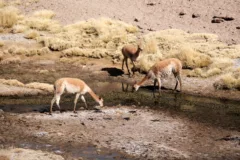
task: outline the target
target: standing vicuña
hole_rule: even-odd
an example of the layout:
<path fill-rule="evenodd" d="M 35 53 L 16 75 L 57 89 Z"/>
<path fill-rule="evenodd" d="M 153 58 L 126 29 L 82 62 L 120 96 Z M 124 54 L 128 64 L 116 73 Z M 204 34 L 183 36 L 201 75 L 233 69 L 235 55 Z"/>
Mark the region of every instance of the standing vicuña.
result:
<path fill-rule="evenodd" d="M 135 46 L 131 45 L 127 45 L 123 47 L 122 50 L 123 58 L 124 56 L 122 63 L 122 70 L 124 70 L 124 61 L 126 64 L 127 69 L 130 77 L 130 74 L 131 76 L 128 66 L 128 58 L 130 59 L 133 65 L 133 69 L 135 69 L 136 68 L 134 62 L 138 57 L 140 53 L 142 50 L 139 45 L 138 45 L 137 49 Z M 133 73 L 134 75 L 134 72 Z"/>
<path fill-rule="evenodd" d="M 172 72 L 176 79 L 175 91 L 177 89 L 178 83 L 179 81 L 180 85 L 180 91 L 182 90 L 182 86 L 181 77 L 182 66 L 181 61 L 175 58 L 170 58 L 158 62 L 153 65 L 150 69 L 147 74 L 141 81 L 137 83 L 133 86 L 136 92 L 140 86 L 147 80 L 151 78 L 155 79 L 154 80 L 154 90 L 157 82 L 158 82 L 159 88 L 159 92 L 160 94 L 161 86 L 161 79 L 164 78 L 168 77 Z"/>
<path fill-rule="evenodd" d="M 84 103 L 86 108 L 88 107 L 86 101 L 84 97 L 84 94 L 88 92 L 96 102 L 98 102 L 100 106 L 103 106 L 103 99 L 95 94 L 87 84 L 83 81 L 79 79 L 73 78 L 61 78 L 57 80 L 54 85 L 54 97 L 51 102 L 50 111 L 50 115 L 52 112 L 52 107 L 55 101 L 59 109 L 60 109 L 60 107 L 59 103 L 61 95 L 66 91 L 69 93 L 76 93 L 76 96 L 74 102 L 74 113 L 76 113 L 75 108 L 76 108 L 76 104 L 78 100 L 79 96 L 81 96 L 81 98 Z"/>

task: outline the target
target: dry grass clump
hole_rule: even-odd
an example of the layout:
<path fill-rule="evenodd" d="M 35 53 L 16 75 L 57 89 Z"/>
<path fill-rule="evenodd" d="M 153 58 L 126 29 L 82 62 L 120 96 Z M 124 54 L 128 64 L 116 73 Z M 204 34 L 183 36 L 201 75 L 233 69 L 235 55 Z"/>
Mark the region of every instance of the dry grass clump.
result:
<path fill-rule="evenodd" d="M 0 61 L 3 60 L 4 55 L 0 50 Z"/>
<path fill-rule="evenodd" d="M 61 31 L 62 30 L 62 26 L 60 25 L 58 21 L 52 19 L 55 15 L 56 14 L 52 11 L 48 10 L 40 10 L 42 11 L 37 11 L 32 14 L 34 15 L 28 16 L 21 16 L 23 15 L 18 16 L 19 21 L 15 24 L 17 25 L 13 27 L 13 32 L 19 33 L 17 32 L 23 32 L 22 30 L 32 29 L 40 31 L 47 31 L 51 33 L 57 33 Z"/>
<path fill-rule="evenodd" d="M 32 48 L 28 49 L 23 47 L 21 47 L 12 46 L 8 48 L 8 53 L 12 55 L 23 55 L 29 57 L 37 55 L 41 56 L 39 55 L 42 55 L 47 54 L 51 52 L 47 47 L 39 48 L 41 49 L 37 48 Z"/>
<path fill-rule="evenodd" d="M 26 48 L 20 47 L 12 46 L 8 48 L 8 53 L 12 55 L 23 55 L 27 53 L 28 52 Z"/>
<path fill-rule="evenodd" d="M 233 65 L 233 59 L 227 58 L 228 57 L 224 58 L 212 58 L 213 60 L 213 62 L 210 66 L 210 68 L 218 68 L 222 70 L 224 70 L 228 68 L 231 68 Z"/>
<path fill-rule="evenodd" d="M 205 78 L 217 75 L 221 73 L 222 73 L 221 69 L 217 68 L 212 68 L 208 69 L 204 68 L 206 69 L 196 68 L 195 69 L 188 72 L 187 73 L 186 75 L 189 77 L 200 77 Z"/>
<path fill-rule="evenodd" d="M 145 39 L 144 42 L 143 52 L 147 54 L 159 54 L 159 50 L 157 42 L 155 39 Z"/>
<path fill-rule="evenodd" d="M 104 49 L 115 51 L 120 49 L 125 43 L 136 41 L 136 37 L 134 34 L 138 31 L 136 27 L 122 22 L 105 18 L 98 19 L 91 19 L 87 21 L 83 21 L 70 25 L 65 26 L 62 32 L 58 33 L 53 36 L 39 38 L 38 41 L 42 43 L 46 46 L 55 51 L 63 51 L 63 50 L 75 47 L 93 49 L 99 48 Z M 92 54 L 89 55 L 92 56 Z"/>
<path fill-rule="evenodd" d="M 0 149 L 0 158 L 5 158 L 0 160 L 27 160 L 25 159 L 30 160 L 64 160 L 64 158 L 62 156 L 46 152 L 45 152 L 38 150 L 34 150 L 18 148 L 10 148 L 6 149 Z"/>
<path fill-rule="evenodd" d="M 18 25 L 14 25 L 12 28 L 12 32 L 15 33 L 22 33 L 28 30 L 29 29 L 28 26 L 17 24 Z"/>
<path fill-rule="evenodd" d="M 40 36 L 40 35 L 38 31 L 34 30 L 29 30 L 24 36 L 25 38 L 30 39 L 37 39 L 35 38 Z"/>
<path fill-rule="evenodd" d="M 76 42 L 74 41 L 68 40 L 64 40 L 59 38 L 49 37 L 40 37 L 36 39 L 38 40 L 37 41 L 47 47 L 53 51 L 62 51 L 66 49 L 73 48 L 71 47 L 76 47 Z"/>
<path fill-rule="evenodd" d="M 138 64 L 137 62 L 136 67 L 140 69 L 140 71 L 142 71 L 147 72 L 150 68 L 150 67 L 154 65 L 154 63 L 160 60 L 162 60 L 162 55 L 160 54 L 146 54 L 144 55 L 139 57 L 138 60 Z"/>
<path fill-rule="evenodd" d="M 45 69 L 43 70 L 39 70 L 38 73 L 43 74 L 48 74 L 49 72 L 50 71 Z"/>
<path fill-rule="evenodd" d="M 223 90 L 228 89 L 226 90 L 231 89 L 235 89 L 240 90 L 240 68 L 236 69 L 233 73 L 229 73 L 224 75 L 218 80 L 213 84 L 216 89 L 221 89 Z"/>
<path fill-rule="evenodd" d="M 209 66 L 212 62 L 211 58 L 209 56 L 205 55 L 193 50 L 192 48 L 185 47 L 178 53 L 174 55 L 170 55 L 170 57 L 178 58 L 178 59 L 182 61 L 183 67 L 184 68 L 194 69 L 195 68 L 200 68 Z"/>
<path fill-rule="evenodd" d="M 21 82 L 15 79 L 7 79 L 9 80 L 4 79 L 0 79 L 0 83 L 3 84 L 11 86 L 15 86 L 24 87 L 35 89 L 38 89 L 43 90 L 49 92 L 53 92 L 54 88 L 53 89 L 53 85 L 45 83 L 34 82 L 26 84 L 24 84 Z"/>
<path fill-rule="evenodd" d="M 234 45 L 230 46 L 219 41 L 217 35 L 212 34 L 200 33 L 196 33 L 190 34 L 181 30 L 173 29 L 169 30 L 164 30 L 150 33 L 143 36 L 144 39 L 147 40 L 154 39 L 155 41 L 154 43 L 150 42 L 144 46 L 147 50 L 151 49 L 156 50 L 156 48 L 159 50 L 158 53 L 162 55 L 162 58 L 160 55 L 155 58 L 153 56 L 149 56 L 145 51 L 139 58 L 139 67 L 147 71 L 150 67 L 153 64 L 160 59 L 165 59 L 171 57 L 179 58 L 183 63 L 184 68 L 195 69 L 190 71 L 188 75 L 191 76 L 203 77 L 207 77 L 231 71 L 230 69 L 233 65 L 232 61 L 237 58 L 240 58 L 240 45 Z"/>
<path fill-rule="evenodd" d="M 0 62 L 1 65 L 10 64 L 16 64 L 21 62 L 21 58 L 18 56 L 13 56 L 15 57 L 11 57 L 4 59 L 1 61 Z"/>
<path fill-rule="evenodd" d="M 7 4 L 9 5 L 20 5 L 21 4 L 21 0 L 14 0 L 16 1 L 12 1 Z"/>
<path fill-rule="evenodd" d="M 0 0 L 0 8 L 2 8 L 6 6 L 6 4 L 4 0 Z"/>
<path fill-rule="evenodd" d="M 9 28 L 13 26 L 13 25 L 17 23 L 18 19 L 18 16 L 19 12 L 17 8 L 11 6 L 7 6 L 7 7 L 0 8 L 0 26 L 6 27 Z"/>
<path fill-rule="evenodd" d="M 48 84 L 46 83 L 32 82 L 33 83 L 29 83 L 25 85 L 27 88 L 38 89 L 43 90 L 49 92 L 53 92 L 54 90 L 54 89 L 53 85 Z"/>
<path fill-rule="evenodd" d="M 4 45 L 4 41 L 0 40 L 0 47 L 3 47 Z"/>
<path fill-rule="evenodd" d="M 23 20 L 22 20 L 20 24 L 23 24 L 29 27 L 29 28 L 34 29 L 40 31 L 59 32 L 57 31 L 59 31 L 61 27 L 59 23 L 57 21 L 49 19 L 36 17 L 28 17 Z"/>
<path fill-rule="evenodd" d="M 0 83 L 12 86 L 18 86 L 23 87 L 24 85 L 24 84 L 15 79 L 10 79 L 8 80 L 4 79 L 0 79 Z"/>
<path fill-rule="evenodd" d="M 82 49 L 78 47 L 75 47 L 67 49 L 62 52 L 61 57 L 77 57 L 81 56 L 83 57 L 98 58 L 98 59 L 101 58 L 105 57 L 109 55 L 107 50 L 101 49 Z"/>

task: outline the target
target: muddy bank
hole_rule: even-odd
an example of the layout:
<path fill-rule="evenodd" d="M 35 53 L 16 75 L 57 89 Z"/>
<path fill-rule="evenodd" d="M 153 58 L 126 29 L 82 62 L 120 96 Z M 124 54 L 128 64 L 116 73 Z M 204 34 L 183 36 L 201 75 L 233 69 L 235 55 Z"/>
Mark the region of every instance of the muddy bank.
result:
<path fill-rule="evenodd" d="M 77 147 L 80 143 L 86 149 L 89 143 L 95 146 L 99 151 L 109 149 L 114 153 L 114 150 L 118 150 L 128 159 L 134 158 L 141 159 L 160 159 L 164 158 L 171 159 L 196 159 L 200 158 L 215 159 L 237 159 L 240 153 L 238 140 L 228 141 L 221 139 L 227 137 L 234 137 L 239 136 L 239 131 L 220 128 L 190 120 L 186 117 L 177 115 L 167 111 L 153 110 L 148 107 L 143 107 L 112 106 L 102 108 L 101 111 L 89 110 L 79 110 L 77 114 L 73 114 L 71 111 L 60 113 L 55 111 L 52 116 L 42 113 L 37 112 L 17 113 L 7 113 L 1 114 L 1 141 L 3 145 L 7 144 L 16 145 L 16 142 L 23 142 L 26 144 L 34 142 L 50 144 L 51 145 L 60 146 L 63 157 L 68 158 L 67 156 L 77 158 L 68 153 L 73 151 L 67 151 L 66 148 L 71 149 L 75 148 L 76 153 L 81 152 L 81 148 Z"/>
<path fill-rule="evenodd" d="M 58 62 L 53 59 L 48 60 L 30 61 L 16 65 L 5 65 L 0 68 L 1 74 L 0 78 L 13 79 L 17 79 L 25 84 L 37 81 L 52 84 L 57 78 L 64 77 L 74 77 L 84 79 L 95 92 L 103 97 L 105 106 L 99 110 L 94 110 L 96 104 L 90 96 L 86 94 L 86 99 L 89 106 L 89 110 L 82 110 L 83 104 L 80 99 L 77 106 L 78 114 L 72 113 L 73 105 L 74 95 L 68 94 L 64 94 L 61 99 L 61 111 L 60 113 L 55 105 L 53 116 L 48 115 L 50 102 L 53 97 L 53 93 L 28 88 L 5 85 L 1 85 L 0 109 L 3 110 L 0 114 L 0 140 L 2 149 L 11 146 L 44 151 L 60 155 L 66 159 L 92 159 L 96 158 L 103 159 L 237 159 L 240 155 L 239 144 L 240 118 L 239 91 L 222 91 L 214 90 L 212 83 L 213 78 L 207 79 L 203 79 L 183 77 L 183 90 L 181 93 L 172 91 L 175 81 L 173 77 L 163 82 L 162 95 L 154 98 L 152 93 L 153 89 L 151 80 L 148 82 L 136 92 L 132 92 L 132 85 L 135 80 L 140 80 L 144 75 L 138 74 L 134 77 L 130 78 L 120 70 L 120 64 L 113 64 L 106 60 L 104 64 L 100 64 L 95 61 L 89 61 L 88 64 L 80 64 L 76 65 Z"/>
<path fill-rule="evenodd" d="M 119 82 L 129 84 L 129 89 L 136 81 L 140 81 L 144 76 L 144 74 L 136 73 L 135 77 L 129 78 L 121 69 L 121 63 L 114 64 L 110 61 L 104 59 L 100 61 L 92 59 L 88 59 L 87 64 L 81 64 L 81 61 L 87 61 L 83 58 L 79 58 L 78 63 L 74 64 L 63 63 L 56 60 L 56 54 L 55 57 L 48 57 L 48 60 L 43 59 L 27 60 L 23 63 L 17 64 L 10 64 L 2 65 L 0 69 L 0 78 L 7 79 L 16 79 L 24 84 L 34 82 L 38 82 L 50 84 L 53 84 L 56 79 L 64 77 L 70 77 L 79 78 L 89 83 L 90 87 L 91 87 L 95 90 L 100 92 L 100 94 L 104 94 L 107 88 L 106 86 L 97 85 L 95 85 L 95 82 Z M 220 77 L 215 76 L 208 78 L 202 78 L 186 77 L 183 72 L 182 82 L 183 80 L 183 88 L 182 92 L 191 95 L 218 98 L 225 100 L 225 99 L 236 100 L 240 100 L 240 91 L 234 90 L 217 90 L 213 87 L 213 83 Z M 29 90 L 29 88 L 12 86 L 8 86 L 1 84 L 0 96 L 24 96 L 44 94 L 51 94 L 51 93 L 36 89 Z M 175 82 L 173 75 L 166 80 L 163 80 L 163 92 L 172 92 Z M 153 85 L 152 80 L 148 80 L 143 86 L 149 86 Z"/>

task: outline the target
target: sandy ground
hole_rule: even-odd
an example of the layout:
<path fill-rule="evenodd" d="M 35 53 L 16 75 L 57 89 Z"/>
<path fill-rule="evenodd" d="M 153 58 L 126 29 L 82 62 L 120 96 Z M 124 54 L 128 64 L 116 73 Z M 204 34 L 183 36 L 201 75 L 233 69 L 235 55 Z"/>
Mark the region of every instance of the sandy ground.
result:
<path fill-rule="evenodd" d="M 147 109 L 146 108 L 138 109 L 140 108 L 121 106 L 102 107 L 102 112 L 86 111 L 78 111 L 77 115 L 71 112 L 55 113 L 51 116 L 46 114 L 33 113 L 21 114 L 1 114 L 1 142 L 14 141 L 27 138 L 36 141 L 46 142 L 49 144 L 70 145 L 91 143 L 99 148 L 107 148 L 113 150 L 117 150 L 138 159 L 214 159 L 237 159 L 240 155 L 240 149 L 237 141 L 225 141 L 220 139 L 229 135 L 233 136 L 239 134 L 238 132 L 216 128 L 198 123 L 199 122 L 192 122 L 187 119 L 166 113 Z M 11 137 L 7 135 L 10 130 L 12 133 Z"/>
<path fill-rule="evenodd" d="M 108 159 L 236 159 L 240 158 L 239 127 L 237 127 L 238 120 L 234 121 L 235 128 L 223 127 L 219 124 L 213 125 L 202 123 L 201 117 L 190 118 L 170 110 L 157 110 L 136 102 L 139 105 L 121 105 L 121 102 L 136 101 L 133 96 L 125 99 L 120 99 L 123 94 L 130 95 L 122 92 L 121 96 L 111 97 L 104 97 L 107 105 L 98 112 L 94 110 L 83 110 L 79 109 L 76 115 L 70 111 L 64 112 L 55 111 L 52 116 L 46 113 L 40 113 L 32 110 L 19 113 L 14 111 L 13 107 L 23 107 L 33 108 L 41 106 L 48 109 L 52 94 L 41 90 L 0 84 L 1 108 L 10 105 L 7 111 L 0 111 L 0 158 L 10 159 L 2 153 L 2 148 L 19 147 L 19 143 L 38 143 L 46 145 L 59 146 L 60 150 L 52 150 L 34 147 L 32 149 L 46 151 L 45 155 L 50 152 L 49 159 L 55 154 L 66 159 L 96 159 L 96 157 L 84 157 L 85 153 L 81 155 L 77 154 L 90 146 L 96 147 L 96 156 L 108 151 L 119 154 Z M 40 9 L 50 9 L 57 13 L 56 18 L 64 24 L 69 24 L 81 20 L 86 20 L 90 18 L 107 17 L 118 19 L 137 25 L 145 33 L 153 30 L 176 28 L 191 32 L 206 32 L 218 34 L 221 40 L 230 44 L 239 43 L 240 39 L 239 35 L 240 30 L 236 29 L 240 22 L 238 17 L 240 2 L 236 0 L 224 1 L 177 1 L 166 1 L 146 0 L 142 1 L 98 0 L 85 1 L 81 0 L 71 0 L 67 1 L 61 0 L 39 0 L 38 4 L 32 2 L 29 6 L 20 8 L 27 13 Z M 59 77 L 76 77 L 85 80 L 98 94 L 105 95 L 111 90 L 118 90 L 121 83 L 132 85 L 134 81 L 138 81 L 145 75 L 137 74 L 133 79 L 121 73 L 121 63 L 114 64 L 109 60 L 89 60 L 86 65 L 80 64 L 66 64 L 58 61 L 61 54 L 57 53 L 44 57 L 34 57 L 22 60 L 19 64 L 0 65 L 0 78 L 17 79 L 25 84 L 37 81 L 51 84 Z M 213 82 L 219 77 L 214 77 L 206 79 L 196 78 L 189 78 L 183 75 L 183 91 L 178 95 L 192 96 L 213 97 L 225 102 L 232 100 L 240 101 L 240 91 L 220 91 L 214 89 Z M 234 21 L 225 21 L 219 24 L 211 23 L 212 17 L 221 15 L 233 17 Z M 163 83 L 163 92 L 172 93 L 175 81 L 172 77 Z M 148 81 L 143 88 L 150 96 L 151 92 L 148 88 L 152 85 L 152 81 Z M 200 14 L 199 18 L 192 18 L 192 14 Z M 146 100 L 149 104 L 154 103 L 150 98 Z M 239 117 L 239 112 L 233 112 L 235 117 Z M 26 150 L 22 150 L 23 153 L 34 154 Z M 49 71 L 41 75 L 40 70 Z M 13 150 L 8 149 L 9 152 L 15 153 L 17 149 Z M 231 107 L 226 106 L 226 110 L 231 111 Z M 168 107 L 174 102 L 169 101 Z M 96 105 L 91 100 L 90 105 Z M 192 103 L 184 107 L 191 107 Z M 112 98 L 111 103 L 106 102 Z M 186 13 L 180 16 L 180 12 Z M 64 106 L 70 106 L 71 102 Z M 204 110 L 203 115 L 208 111 Z"/>
<path fill-rule="evenodd" d="M 58 152 L 52 152 L 62 156 L 66 159 L 77 159 L 82 156 L 75 156 L 70 151 L 74 150 L 75 146 L 87 147 L 89 145 L 95 146 L 99 152 L 107 150 L 114 152 L 116 151 L 126 159 L 236 159 L 240 156 L 239 137 L 239 128 L 218 127 L 220 126 L 200 122 L 201 118 L 192 119 L 184 115 L 166 110 L 156 110 L 152 109 L 147 105 L 137 103 L 137 106 L 127 105 L 121 105 L 122 102 L 138 101 L 132 97 L 121 99 L 122 95 L 131 96 L 123 91 L 121 95 L 113 97 L 107 97 L 107 93 L 111 91 L 119 91 L 119 86 L 122 82 L 132 84 L 135 80 L 139 80 L 144 76 L 138 73 L 134 78 L 130 78 L 119 71 L 120 64 L 113 65 L 107 61 L 102 64 L 89 61 L 89 65 L 79 66 L 57 62 L 53 63 L 43 63 L 44 60 L 38 61 L 34 60 L 27 63 L 19 64 L 17 68 L 13 65 L 9 65 L 2 66 L 2 77 L 17 79 L 25 83 L 32 81 L 37 81 L 49 83 L 62 75 L 83 78 L 97 94 L 105 95 L 105 104 L 109 104 L 101 109 L 101 113 L 93 110 L 82 110 L 78 108 L 78 113 L 74 115 L 72 111 L 63 112 L 55 111 L 52 116 L 48 115 L 47 110 L 43 111 L 44 113 L 33 112 L 38 105 L 44 105 L 48 110 L 50 101 L 52 97 L 52 93 L 46 93 L 49 97 L 41 98 L 38 96 L 44 93 L 39 90 L 31 90 L 24 88 L 4 85 L 0 85 L 2 96 L 9 92 L 11 96 L 16 97 L 11 100 L 6 100 L 2 99 L 1 105 L 3 106 L 10 104 L 6 112 L 1 112 L 0 129 L 0 141 L 3 148 L 9 146 L 15 146 L 17 142 L 39 143 L 49 145 L 64 146 L 64 148 Z M 193 79 L 183 76 L 183 88 L 182 95 L 193 95 L 215 97 L 222 99 L 234 99 L 239 101 L 239 91 L 215 91 L 212 85 L 212 79 Z M 175 82 L 173 77 L 163 83 L 163 92 L 167 92 L 171 93 Z M 32 108 L 33 110 L 16 113 L 12 107 L 25 107 Z M 38 74 L 36 69 L 46 69 L 50 70 L 49 74 Z M 64 104 L 66 97 L 62 101 L 64 107 L 68 106 L 72 109 L 72 101 Z M 151 81 L 148 81 L 143 88 L 153 85 Z M 231 137 L 235 140 L 225 140 L 221 138 Z M 117 70 L 120 74 L 119 76 L 112 76 Z M 92 107 L 97 104 L 88 101 Z M 147 98 L 149 104 L 153 103 L 151 99 Z M 152 95 L 149 89 L 145 94 Z M 27 97 L 32 94 L 33 101 Z M 50 57 L 46 61 L 48 62 L 52 61 Z M 81 107 L 82 103 L 79 99 L 79 104 Z M 58 74 L 52 74 L 51 69 L 52 71 Z M 65 151 L 66 147 L 69 151 Z M 75 152 L 80 152 L 80 149 Z M 18 101 L 16 104 L 14 100 Z"/>
<path fill-rule="evenodd" d="M 240 21 L 239 17 L 240 11 L 239 9 L 240 5 L 240 1 L 236 0 L 200 0 L 202 1 L 193 0 L 189 1 L 185 0 L 165 0 L 161 1 L 155 0 L 128 0 L 124 1 L 120 0 L 67 0 L 67 4 L 65 0 L 39 0 L 38 3 L 32 3 L 27 6 L 22 5 L 21 9 L 27 14 L 36 10 L 48 9 L 52 10 L 57 14 L 56 19 L 65 24 L 70 24 L 75 22 L 92 18 L 107 17 L 120 20 L 139 26 L 144 33 L 151 31 L 153 31 L 174 28 L 183 30 L 191 33 L 198 32 L 203 32 L 217 34 L 221 40 L 229 44 L 236 44 L 240 43 L 240 36 L 239 38 L 240 30 L 236 28 L 240 26 Z M 231 17 L 235 19 L 231 21 L 225 21 L 221 23 L 212 23 L 213 17 L 215 16 Z M 197 18 L 193 18 L 192 15 L 197 15 Z M 23 3 L 29 0 L 23 0 Z"/>

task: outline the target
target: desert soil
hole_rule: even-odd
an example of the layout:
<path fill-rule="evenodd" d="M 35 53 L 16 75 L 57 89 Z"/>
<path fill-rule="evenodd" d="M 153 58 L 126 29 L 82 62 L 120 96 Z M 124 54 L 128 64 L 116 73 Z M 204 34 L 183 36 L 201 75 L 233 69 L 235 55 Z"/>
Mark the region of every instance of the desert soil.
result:
<path fill-rule="evenodd" d="M 87 20 L 93 18 L 107 17 L 121 20 L 125 22 L 130 23 L 139 27 L 143 33 L 160 30 L 173 28 L 176 29 L 181 29 L 187 32 L 194 33 L 210 33 L 217 34 L 220 40 L 229 44 L 240 44 L 240 36 L 239 38 L 240 30 L 236 28 L 240 26 L 240 20 L 239 16 L 240 12 L 239 8 L 240 6 L 240 1 L 236 0 L 210 0 L 200 0 L 202 1 L 193 0 L 189 1 L 185 0 L 165 0 L 161 1 L 155 0 L 128 0 L 124 1 L 120 0 L 88 0 L 90 1 L 82 0 L 67 0 L 67 4 L 65 0 L 39 0 L 38 3 L 33 3 L 27 6 L 20 6 L 23 12 L 27 13 L 31 13 L 36 10 L 48 9 L 53 10 L 56 14 L 56 19 L 65 24 L 71 24 L 78 21 Z M 212 23 L 213 18 L 214 16 L 223 17 L 230 17 L 235 19 L 231 21 L 225 21 L 221 23 Z M 193 15 L 197 15 L 197 17 L 193 19 Z M 23 0 L 23 2 L 27 2 L 29 0 Z"/>
<path fill-rule="evenodd" d="M 72 112 L 73 95 L 66 95 L 62 97 L 62 108 L 66 112 L 60 113 L 55 106 L 53 116 L 48 115 L 50 101 L 54 94 L 45 92 L 41 90 L 31 90 L 26 88 L 1 85 L 1 107 L 2 108 L 0 126 L 0 140 L 3 148 L 11 146 L 24 148 L 41 150 L 57 154 L 66 159 L 77 159 L 80 157 L 84 159 L 93 159 L 97 157 L 90 157 L 85 154 L 73 154 L 92 146 L 96 149 L 96 154 L 106 158 L 110 154 L 114 154 L 108 159 L 238 159 L 240 155 L 239 137 L 239 105 L 235 108 L 238 111 L 234 112 L 234 120 L 230 120 L 225 126 L 220 124 L 225 121 L 221 119 L 221 112 L 225 108 L 221 108 L 216 119 L 217 124 L 205 123 L 203 119 L 208 118 L 208 114 L 199 116 L 188 116 L 179 112 L 174 112 L 169 105 L 173 103 L 170 98 L 167 103 L 162 104 L 163 99 L 157 97 L 154 101 L 151 91 L 147 88 L 153 84 L 149 80 L 142 89 L 147 93 L 143 94 L 140 88 L 139 93 L 131 93 L 131 84 L 136 80 L 140 80 L 144 75 L 137 73 L 136 77 L 130 78 L 121 72 L 121 64 L 114 64 L 109 60 L 102 60 L 102 64 L 97 60 L 89 59 L 87 64 L 76 66 L 72 64 L 61 63 L 56 60 L 56 56 L 52 57 L 51 56 L 43 60 L 27 60 L 23 63 L 15 65 L 8 65 L 2 66 L 1 74 L 1 78 L 11 79 L 17 79 L 23 83 L 27 83 L 35 81 L 49 83 L 53 83 L 55 79 L 64 76 L 76 77 L 84 80 L 94 89 L 97 94 L 101 94 L 105 100 L 105 106 L 98 111 L 91 109 L 97 104 L 88 96 L 86 97 L 91 110 L 86 110 L 82 109 L 83 104 L 79 99 L 78 106 L 78 114 Z M 215 91 L 212 85 L 212 79 L 193 79 L 183 76 L 183 89 L 182 93 L 171 93 L 175 82 L 173 76 L 168 81 L 164 81 L 163 93 L 176 94 L 176 96 L 183 95 L 190 98 L 190 95 L 216 97 L 216 106 L 219 98 L 223 101 L 234 99 L 238 105 L 239 99 L 239 91 Z M 49 147 L 32 147 L 22 144 L 36 144 L 46 146 L 57 146 L 61 149 L 55 150 L 46 149 Z M 125 85 L 129 84 L 129 92 L 122 92 L 121 87 L 121 82 Z M 39 70 L 47 69 L 50 72 L 40 75 Z M 191 105 L 185 104 L 181 107 L 190 107 L 191 112 Z M 154 105 L 155 109 L 151 108 L 152 103 L 158 103 Z M 209 106 L 214 108 L 215 104 Z M 9 93 L 8 97 L 5 93 Z M 198 103 L 205 103 L 201 101 Z"/>
<path fill-rule="evenodd" d="M 172 91 L 175 82 L 173 77 L 163 83 L 163 93 L 167 93 L 174 97 L 182 96 L 187 97 L 189 101 L 194 96 L 215 98 L 209 102 L 210 106 L 204 106 L 209 100 L 198 101 L 194 103 L 202 103 L 203 112 L 200 116 L 192 114 L 187 115 L 180 112 L 172 99 L 165 99 L 166 103 L 162 103 L 162 97 L 155 99 L 151 96 L 151 88 L 152 82 L 148 81 L 142 89 L 136 93 L 121 91 L 121 83 L 129 85 L 129 91 L 134 81 L 138 81 L 145 75 L 139 74 L 131 78 L 121 72 L 121 63 L 113 64 L 109 59 L 89 59 L 79 58 L 77 63 L 68 64 L 59 61 L 60 53 L 56 53 L 42 57 L 34 57 L 23 59 L 21 63 L 1 65 L 0 70 L 0 78 L 11 79 L 16 79 L 24 83 L 36 82 L 52 83 L 59 77 L 74 77 L 84 79 L 96 93 L 102 95 L 105 100 L 105 106 L 99 110 L 94 110 L 95 102 L 87 95 L 87 100 L 90 107 L 88 111 L 80 108 L 83 104 L 79 99 L 77 115 L 72 112 L 73 95 L 64 95 L 61 102 L 64 112 L 59 112 L 56 107 L 52 116 L 48 115 L 49 104 L 54 94 L 40 90 L 0 84 L 0 134 L 0 157 L 9 160 L 11 156 L 22 153 L 30 159 L 34 151 L 25 150 L 21 148 L 37 150 L 49 159 L 58 159 L 62 157 L 68 160 L 75 159 L 184 159 L 240 159 L 240 125 L 239 121 L 240 105 L 240 91 L 222 91 L 214 89 L 213 83 L 218 76 L 206 79 L 196 78 L 190 78 L 183 75 L 183 92 L 177 93 Z M 240 25 L 240 21 L 238 17 L 240 2 L 236 0 L 220 1 L 167 1 L 159 2 L 155 0 L 134 1 L 106 0 L 101 1 L 95 0 L 88 1 L 78 0 L 71 0 L 67 1 L 61 0 L 39 0 L 38 4 L 34 3 L 27 7 L 21 7 L 22 11 L 27 13 L 40 9 L 51 9 L 57 14 L 56 18 L 64 24 L 69 24 L 81 20 L 86 20 L 90 18 L 107 17 L 118 19 L 139 26 L 144 33 L 154 30 L 176 28 L 191 32 L 207 32 L 217 34 L 222 41 L 232 44 L 240 43 L 239 30 L 235 28 Z M 225 21 L 219 24 L 211 23 L 213 16 L 228 16 L 233 17 L 234 21 Z M 180 106 L 192 112 L 199 111 L 190 103 Z M 215 117 L 211 117 L 207 109 L 216 110 Z M 227 103 L 231 101 L 235 102 L 235 108 L 231 108 Z M 6 147 L 10 153 L 6 155 L 2 154 Z M 199 18 L 192 18 L 192 14 L 200 14 Z M 222 116 L 221 110 L 227 110 L 226 116 Z M 36 45 L 29 42 L 21 41 L 26 45 Z M 204 122 L 208 119 L 212 119 L 215 123 Z M 41 74 L 41 70 L 48 71 Z M 222 108 L 217 108 L 220 103 Z M 180 16 L 180 12 L 186 13 Z"/>

